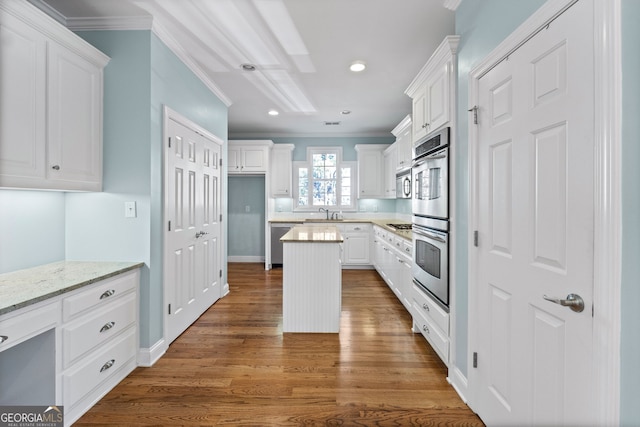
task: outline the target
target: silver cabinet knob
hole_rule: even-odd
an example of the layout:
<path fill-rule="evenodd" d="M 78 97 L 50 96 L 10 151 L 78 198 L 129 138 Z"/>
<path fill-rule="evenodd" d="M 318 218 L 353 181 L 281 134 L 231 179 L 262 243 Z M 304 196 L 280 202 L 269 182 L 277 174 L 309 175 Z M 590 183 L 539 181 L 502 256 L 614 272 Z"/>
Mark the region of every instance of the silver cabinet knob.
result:
<path fill-rule="evenodd" d="M 54 165 L 53 164 L 52 169 L 57 171 L 60 170 L 60 166 L 58 165 Z"/>
<path fill-rule="evenodd" d="M 107 370 L 112 367 L 115 363 L 115 359 L 112 359 L 107 362 L 101 367 L 100 372 L 103 372 Z"/>
<path fill-rule="evenodd" d="M 116 292 L 116 291 L 112 289 L 104 292 L 99 298 L 101 300 L 109 297 L 115 294 Z"/>

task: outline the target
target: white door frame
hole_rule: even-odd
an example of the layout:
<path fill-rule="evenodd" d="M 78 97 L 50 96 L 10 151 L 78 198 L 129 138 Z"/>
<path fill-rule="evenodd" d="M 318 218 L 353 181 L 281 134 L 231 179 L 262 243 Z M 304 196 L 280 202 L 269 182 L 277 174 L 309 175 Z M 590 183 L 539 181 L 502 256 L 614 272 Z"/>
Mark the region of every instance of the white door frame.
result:
<path fill-rule="evenodd" d="M 594 375 L 596 425 L 618 425 L 620 413 L 620 350 L 621 248 L 621 4 L 621 0 L 594 1 L 595 15 L 595 115 L 594 244 L 594 292 L 593 371 L 584 375 Z M 549 0 L 475 67 L 469 74 L 469 108 L 478 104 L 480 78 L 569 6 L 577 0 Z M 473 353 L 478 337 L 477 251 L 473 244 L 473 232 L 478 229 L 478 132 L 470 115 L 469 124 L 469 231 L 468 239 L 469 265 L 469 354 Z M 472 357 L 468 357 L 469 403 L 471 409 L 477 400 L 475 394 L 479 392 L 473 379 Z"/>
<path fill-rule="evenodd" d="M 162 217 L 163 228 L 166 223 L 165 218 L 169 208 L 169 203 L 166 184 L 168 167 L 167 149 L 164 145 L 169 136 L 169 121 L 172 120 L 202 135 L 206 138 L 223 147 L 224 141 L 179 113 L 164 105 L 163 110 L 163 131 L 162 142 L 163 146 L 162 150 L 163 160 L 163 199 L 162 203 L 163 209 Z M 163 286 L 163 338 L 164 352 L 169 345 L 166 334 L 168 329 L 169 315 L 166 309 L 167 288 L 166 281 L 168 276 L 166 270 L 167 264 L 164 237 L 165 232 L 163 232 L 162 248 L 163 276 L 162 284 Z M 225 268 L 226 263 L 223 262 L 222 244 L 225 240 L 225 232 L 226 228 L 221 223 L 219 237 L 221 244 L 221 249 L 219 252 L 221 268 Z M 221 202 L 226 197 L 223 188 L 222 179 L 225 172 L 221 167 L 220 172 L 220 195 L 219 195 Z M 220 279 L 221 297 L 225 295 L 225 291 L 226 285 L 221 282 L 224 275 Z"/>

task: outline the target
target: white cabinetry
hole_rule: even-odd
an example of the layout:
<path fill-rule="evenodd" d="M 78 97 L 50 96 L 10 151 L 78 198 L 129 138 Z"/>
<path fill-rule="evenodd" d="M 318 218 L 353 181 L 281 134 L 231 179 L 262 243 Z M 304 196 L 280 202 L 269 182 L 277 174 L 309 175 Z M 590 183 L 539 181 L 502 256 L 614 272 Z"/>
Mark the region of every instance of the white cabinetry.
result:
<path fill-rule="evenodd" d="M 384 198 L 384 166 L 383 151 L 389 146 L 382 144 L 359 144 L 354 146 L 357 153 L 358 175 L 358 198 Z"/>
<path fill-rule="evenodd" d="M 274 142 L 266 140 L 235 140 L 229 141 L 228 150 L 228 174 L 266 174 L 269 162 L 269 151 Z"/>
<path fill-rule="evenodd" d="M 397 153 L 397 147 L 395 143 L 389 146 L 383 151 L 384 171 L 384 198 L 396 198 L 396 175 Z"/>
<path fill-rule="evenodd" d="M 137 292 L 139 273 L 135 270 L 97 283 L 81 289 L 62 300 L 63 323 L 61 328 L 62 346 L 62 392 L 65 409 L 65 421 L 70 422 L 78 418 L 114 386 L 123 379 L 136 367 L 137 341 Z"/>
<path fill-rule="evenodd" d="M 396 146 L 396 171 L 403 171 L 412 167 L 412 130 L 411 126 L 412 120 L 410 115 L 407 115 L 391 132 L 396 138 L 394 145 Z"/>
<path fill-rule="evenodd" d="M 344 240 L 343 245 L 343 255 L 342 266 L 365 265 L 371 265 L 371 225 L 366 223 L 358 223 L 356 224 L 341 224 L 339 227 Z"/>
<path fill-rule="evenodd" d="M 292 144 L 275 144 L 271 150 L 271 165 L 270 172 L 271 194 L 272 197 L 292 197 L 292 156 L 294 145 Z"/>
<path fill-rule="evenodd" d="M 447 36 L 415 78 L 405 92 L 412 98 L 413 111 L 412 124 L 412 141 L 418 141 L 429 133 L 437 129 L 449 122 L 454 115 L 453 107 L 455 104 L 453 96 L 455 87 L 454 82 L 457 47 L 459 42 L 459 36 Z"/>
<path fill-rule="evenodd" d="M 444 310 L 425 293 L 414 284 L 412 287 L 413 301 L 413 308 L 412 312 L 413 318 L 413 328 L 414 332 L 420 332 L 434 349 L 444 363 L 448 365 L 449 355 L 449 314 Z"/>
<path fill-rule="evenodd" d="M 412 302 L 411 293 L 412 276 L 411 273 L 412 251 L 412 246 L 411 241 L 403 238 L 378 226 L 373 226 L 373 232 L 374 240 L 373 244 L 374 250 L 374 266 L 383 279 L 394 293 L 398 299 L 405 307 L 411 313 Z"/>
<path fill-rule="evenodd" d="M 100 191 L 102 176 L 102 109 L 103 69 L 109 58 L 31 5 L 27 2 L 1 2 L 0 7 L 0 62 L 2 66 L 0 77 L 0 181 L 0 187 L 70 190 Z"/>

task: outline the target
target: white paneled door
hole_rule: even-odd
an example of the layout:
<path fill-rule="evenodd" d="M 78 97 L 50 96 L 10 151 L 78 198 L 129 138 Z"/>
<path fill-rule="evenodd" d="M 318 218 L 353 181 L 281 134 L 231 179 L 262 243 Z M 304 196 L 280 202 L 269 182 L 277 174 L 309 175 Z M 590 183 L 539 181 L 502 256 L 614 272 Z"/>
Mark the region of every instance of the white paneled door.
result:
<path fill-rule="evenodd" d="M 594 42 L 592 0 L 580 0 L 495 67 L 479 80 L 477 217 L 479 237 L 476 266 L 477 324 L 477 367 L 472 374 L 477 382 L 475 409 L 487 425 L 532 425 L 536 426 L 589 425 L 593 423 L 592 363 L 594 231 Z M 585 303 L 581 312 L 559 304 L 570 294 L 579 295 Z"/>
<path fill-rule="evenodd" d="M 221 260 L 220 187 L 221 171 L 220 164 L 221 142 L 195 129 L 187 122 L 169 115 L 165 143 L 165 210 L 164 275 L 166 319 L 165 326 L 165 337 L 169 344 L 176 338 L 221 296 Z"/>

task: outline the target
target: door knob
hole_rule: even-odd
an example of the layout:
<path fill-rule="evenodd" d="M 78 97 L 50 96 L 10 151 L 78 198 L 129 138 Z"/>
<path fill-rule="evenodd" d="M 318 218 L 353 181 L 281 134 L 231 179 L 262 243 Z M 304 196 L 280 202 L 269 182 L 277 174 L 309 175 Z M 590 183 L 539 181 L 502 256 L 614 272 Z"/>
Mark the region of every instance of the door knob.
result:
<path fill-rule="evenodd" d="M 543 298 L 548 301 L 564 306 L 569 307 L 575 312 L 582 312 L 584 309 L 584 301 L 578 294 L 571 294 L 567 295 L 566 299 L 561 299 L 550 297 L 543 295 Z"/>

